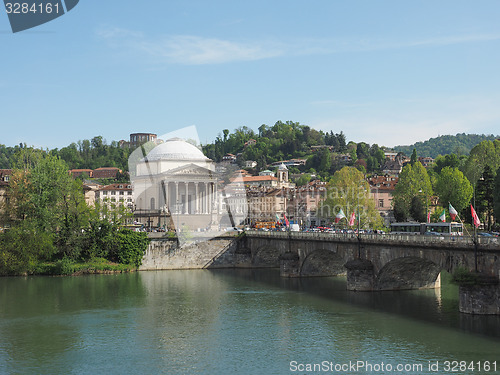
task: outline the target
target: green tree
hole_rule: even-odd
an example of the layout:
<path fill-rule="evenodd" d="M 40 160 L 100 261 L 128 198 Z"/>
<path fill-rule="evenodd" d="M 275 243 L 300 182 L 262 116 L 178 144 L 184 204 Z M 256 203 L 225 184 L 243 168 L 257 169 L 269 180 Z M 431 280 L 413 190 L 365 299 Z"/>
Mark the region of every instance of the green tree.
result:
<path fill-rule="evenodd" d="M 483 173 L 485 167 L 488 165 L 492 171 L 496 171 L 500 166 L 500 141 L 496 140 L 494 141 L 484 141 L 475 146 L 471 151 L 469 157 L 465 163 L 463 170 L 464 173 L 474 187 L 476 184 Z"/>
<path fill-rule="evenodd" d="M 418 160 L 416 149 L 414 147 L 412 154 L 411 153 L 410 163 L 413 167 L 415 164 Z"/>
<path fill-rule="evenodd" d="M 494 189 L 494 212 L 495 220 L 497 224 L 500 222 L 500 167 L 496 172 L 495 182 Z"/>
<path fill-rule="evenodd" d="M 425 206 L 429 206 L 429 200 L 433 193 L 431 182 L 426 170 L 418 160 L 414 165 L 408 164 L 404 166 L 399 176 L 399 180 L 395 188 L 393 199 L 393 205 L 396 217 L 398 221 L 405 221 L 411 216 L 410 209 L 414 197 L 418 196 L 423 197 Z"/>
<path fill-rule="evenodd" d="M 448 204 L 451 203 L 455 209 L 459 212 L 467 207 L 473 195 L 473 188 L 469 181 L 459 169 L 447 166 L 442 169 L 440 174 L 438 175 L 435 187 L 436 194 L 438 195 L 440 204 L 444 207 L 448 207 Z"/>
<path fill-rule="evenodd" d="M 333 219 L 341 208 L 347 217 L 354 211 L 357 215 L 358 209 L 360 214 L 360 226 L 363 228 L 373 228 L 378 229 L 383 227 L 383 220 L 375 208 L 374 202 L 370 195 L 370 188 L 368 183 L 365 179 L 363 173 L 352 167 L 347 166 L 336 172 L 327 185 L 327 197 L 320 207 L 320 215 L 325 218 Z"/>
<path fill-rule="evenodd" d="M 486 218 L 485 222 L 487 225 L 488 230 L 491 230 L 493 224 L 492 222 L 494 203 L 495 181 L 495 176 L 494 171 L 487 164 L 484 169 L 481 177 L 478 181 L 476 187 L 476 209 L 479 215 Z"/>

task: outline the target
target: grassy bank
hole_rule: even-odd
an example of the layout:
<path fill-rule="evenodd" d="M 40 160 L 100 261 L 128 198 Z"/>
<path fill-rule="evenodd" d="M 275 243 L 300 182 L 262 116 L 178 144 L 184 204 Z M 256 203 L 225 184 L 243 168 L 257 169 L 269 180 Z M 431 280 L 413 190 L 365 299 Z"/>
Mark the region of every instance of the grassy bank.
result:
<path fill-rule="evenodd" d="M 113 263 L 103 258 L 95 258 L 85 262 L 75 262 L 66 258 L 55 262 L 46 262 L 40 263 L 34 267 L 32 274 L 35 275 L 74 275 L 91 274 L 114 273 L 133 272 L 137 270 L 137 265 Z"/>

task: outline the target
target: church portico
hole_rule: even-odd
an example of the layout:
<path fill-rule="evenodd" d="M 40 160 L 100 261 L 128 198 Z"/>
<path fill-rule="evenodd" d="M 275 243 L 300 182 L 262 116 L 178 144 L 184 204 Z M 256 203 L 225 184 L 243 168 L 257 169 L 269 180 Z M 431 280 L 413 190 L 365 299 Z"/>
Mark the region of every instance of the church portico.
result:
<path fill-rule="evenodd" d="M 154 148 L 142 159 L 136 165 L 136 174 L 132 181 L 135 199 L 137 203 L 136 212 L 144 213 L 157 211 L 158 219 L 150 226 L 164 226 L 172 229 L 185 226 L 191 230 L 203 230 L 218 225 L 217 199 L 217 185 L 214 162 L 204 156 L 202 152 L 195 146 L 179 139 L 171 139 Z M 161 219 L 162 214 L 165 219 Z"/>

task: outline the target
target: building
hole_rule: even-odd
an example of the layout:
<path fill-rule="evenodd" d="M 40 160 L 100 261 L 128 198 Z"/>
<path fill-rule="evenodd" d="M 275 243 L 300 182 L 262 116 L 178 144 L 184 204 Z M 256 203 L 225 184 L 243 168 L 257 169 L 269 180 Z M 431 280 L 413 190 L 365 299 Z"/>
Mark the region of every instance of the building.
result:
<path fill-rule="evenodd" d="M 252 225 L 259 221 L 271 221 L 276 222 L 278 218 L 282 220 L 286 214 L 287 208 L 287 196 L 288 194 L 287 189 L 260 187 L 248 187 L 246 191 L 248 203 L 248 220 L 250 225 Z"/>
<path fill-rule="evenodd" d="M 434 163 L 434 159 L 430 157 L 418 157 L 418 161 L 426 168 L 430 166 Z"/>
<path fill-rule="evenodd" d="M 5 204 L 7 204 L 9 199 L 8 196 L 8 190 L 10 178 L 12 173 L 12 169 L 0 169 L 0 231 L 3 230 L 4 225 L 3 221 L 4 217 Z"/>
<path fill-rule="evenodd" d="M 276 167 L 278 167 L 283 164 L 284 165 L 287 167 L 296 166 L 300 166 L 305 165 L 307 160 L 305 159 L 292 159 L 288 160 L 285 160 L 272 163 L 271 166 Z"/>
<path fill-rule="evenodd" d="M 256 161 L 248 160 L 246 162 L 245 160 L 244 167 L 247 168 L 253 168 L 257 166 L 257 162 Z"/>
<path fill-rule="evenodd" d="M 130 135 L 130 148 L 135 149 L 141 145 L 148 142 L 152 142 L 156 143 L 157 141 L 157 134 L 149 133 L 133 133 L 131 134 Z"/>
<path fill-rule="evenodd" d="M 237 163 L 236 162 L 237 158 L 234 154 L 228 153 L 222 157 L 222 163 L 229 164 Z"/>
<path fill-rule="evenodd" d="M 250 139 L 244 143 L 244 148 L 245 148 L 251 145 L 254 145 L 258 142 L 254 139 Z"/>
<path fill-rule="evenodd" d="M 250 187 L 254 187 L 277 188 L 289 188 L 295 185 L 290 183 L 288 179 L 288 170 L 285 165 L 281 164 L 277 171 L 277 176 L 276 178 L 275 173 L 270 170 L 265 170 L 259 173 L 259 176 L 247 176 L 249 175 L 242 176 L 242 181 L 245 186 Z"/>
<path fill-rule="evenodd" d="M 134 213 L 136 220 L 150 227 L 177 228 L 187 227 L 192 230 L 218 229 L 220 221 L 218 209 L 219 205 L 218 194 L 218 181 L 215 171 L 215 163 L 204 155 L 201 150 L 194 145 L 177 138 L 172 138 L 152 149 L 145 157 L 138 161 L 132 179 L 133 192 L 136 207 Z"/>
<path fill-rule="evenodd" d="M 114 167 L 102 167 L 100 168 L 94 169 L 92 172 L 92 178 L 101 179 L 116 179 L 119 173 L 122 173 L 122 170 L 118 168 Z"/>
<path fill-rule="evenodd" d="M 71 169 L 73 170 L 69 170 L 69 172 L 73 178 L 75 178 L 85 175 L 89 178 L 92 178 L 93 176 L 93 170 L 91 169 Z"/>
<path fill-rule="evenodd" d="M 95 205 L 96 197 L 97 193 L 103 186 L 99 184 L 91 182 L 86 182 L 82 185 L 83 187 L 85 200 L 86 204 L 90 206 L 94 206 Z"/>
<path fill-rule="evenodd" d="M 129 184 L 111 184 L 95 189 L 95 200 L 110 207 L 115 207 L 122 206 L 132 210 L 134 205 L 132 190 L 132 186 Z M 87 191 L 93 187 L 87 186 L 88 187 L 83 189 L 87 192 Z M 87 193 L 86 195 L 86 202 L 87 200 Z"/>
<path fill-rule="evenodd" d="M 398 177 L 387 175 L 381 176 L 375 175 L 367 179 L 370 186 L 370 194 L 375 203 L 375 207 L 383 219 L 386 225 L 388 225 L 394 221 L 393 208 L 392 203 L 395 187 L 398 181 Z"/>
<path fill-rule="evenodd" d="M 313 180 L 306 185 L 295 188 L 291 192 L 291 200 L 289 206 L 289 217 L 296 217 L 299 224 L 306 227 L 313 227 L 321 225 L 321 219 L 317 213 L 322 201 L 327 198 L 327 183 L 319 180 Z"/>

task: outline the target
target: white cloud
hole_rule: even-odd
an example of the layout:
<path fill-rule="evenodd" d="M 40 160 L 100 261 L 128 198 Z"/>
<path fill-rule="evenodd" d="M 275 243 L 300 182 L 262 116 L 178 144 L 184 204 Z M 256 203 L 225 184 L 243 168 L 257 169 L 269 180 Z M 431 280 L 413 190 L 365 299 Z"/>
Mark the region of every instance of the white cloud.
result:
<path fill-rule="evenodd" d="M 263 40 L 243 41 L 214 38 L 192 35 L 171 35 L 151 38 L 140 32 L 114 27 L 97 29 L 96 35 L 109 43 L 114 47 L 131 50 L 140 53 L 142 57 L 146 56 L 155 63 L 170 63 L 194 65 L 227 63 L 237 61 L 252 61 L 273 58 L 281 56 L 298 56 L 319 55 L 352 52 L 372 51 L 447 45 L 456 44 L 500 40 L 500 34 L 481 34 L 457 35 L 422 38 L 387 38 L 365 37 L 331 38 L 300 38 L 293 40 Z"/>
<path fill-rule="evenodd" d="M 180 36 L 170 36 L 158 42 L 148 42 L 144 41 L 138 44 L 138 47 L 153 57 L 167 62 L 193 65 L 226 63 L 236 61 L 252 61 L 275 57 L 282 55 L 283 51 L 276 45 L 270 43 L 260 42 L 244 43 L 212 38 L 178 35 Z"/>

